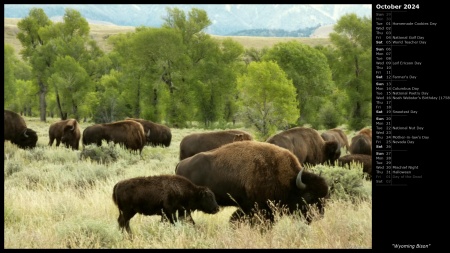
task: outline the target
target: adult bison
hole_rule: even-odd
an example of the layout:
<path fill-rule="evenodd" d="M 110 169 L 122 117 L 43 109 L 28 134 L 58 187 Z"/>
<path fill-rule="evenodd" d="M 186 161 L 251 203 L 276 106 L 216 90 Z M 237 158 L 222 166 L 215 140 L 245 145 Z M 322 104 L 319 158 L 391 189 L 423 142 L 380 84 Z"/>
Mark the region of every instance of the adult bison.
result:
<path fill-rule="evenodd" d="M 67 148 L 71 147 L 74 150 L 78 150 L 80 141 L 81 135 L 79 124 L 76 119 L 68 119 L 52 123 L 49 128 L 49 146 L 53 145 L 54 140 L 56 140 L 56 146 L 59 146 L 62 142 Z"/>
<path fill-rule="evenodd" d="M 199 210 L 211 214 L 215 214 L 220 210 L 215 198 L 214 193 L 206 187 L 196 185 L 184 177 L 175 175 L 158 175 L 160 176 L 138 177 L 122 180 L 114 185 L 113 190 L 112 198 L 119 211 L 118 223 L 121 230 L 125 229 L 131 235 L 131 231 L 129 221 L 137 213 L 145 215 L 159 215 L 167 219 L 173 224 L 178 220 L 176 214 L 183 214 L 189 216 L 192 211 Z M 190 221 L 195 224 L 193 220 Z"/>
<path fill-rule="evenodd" d="M 330 141 L 334 140 L 338 142 L 340 144 L 341 148 L 344 146 L 347 153 L 349 149 L 349 143 L 347 135 L 346 135 L 342 129 L 334 128 L 332 129 L 331 129 L 324 131 L 321 135 L 324 141 Z"/>
<path fill-rule="evenodd" d="M 200 152 L 211 150 L 219 147 L 225 144 L 231 143 L 235 141 L 253 140 L 253 137 L 248 133 L 244 131 L 238 130 L 219 130 L 221 131 L 216 131 L 200 133 L 193 133 L 186 136 L 181 140 L 180 145 L 180 160 L 190 157 Z"/>
<path fill-rule="evenodd" d="M 368 136 L 372 141 L 372 129 L 368 128 L 364 128 L 362 129 L 357 133 L 360 134 Z"/>
<path fill-rule="evenodd" d="M 274 222 L 274 214 L 269 201 L 278 206 L 287 208 L 290 213 L 299 210 L 306 217 L 308 224 L 312 220 L 308 211 L 310 205 L 316 205 L 321 214 L 325 213 L 322 199 L 328 196 L 328 186 L 324 178 L 304 170 L 296 157 L 288 150 L 269 143 L 253 141 L 238 142 L 223 145 L 216 149 L 200 153 L 180 161 L 176 166 L 175 173 L 190 179 L 194 184 L 206 186 L 214 192 L 217 202 L 221 206 L 236 206 L 240 208 L 231 215 L 230 222 L 237 221 L 242 218 L 251 218 L 260 210 L 268 221 Z"/>
<path fill-rule="evenodd" d="M 266 141 L 267 143 L 271 143 L 291 151 L 299 160 L 301 164 L 309 164 L 313 165 L 326 163 L 327 162 L 334 163 L 335 160 L 341 156 L 340 144 L 335 140 L 325 141 L 320 135 L 318 131 L 312 128 L 302 127 L 294 127 L 269 137 Z"/>
<path fill-rule="evenodd" d="M 356 135 L 352 137 L 349 149 L 350 154 L 361 154 L 372 155 L 372 141 L 370 137 L 367 136 L 369 135 L 363 134 L 356 134 Z"/>
<path fill-rule="evenodd" d="M 12 143 L 23 149 L 32 148 L 36 147 L 36 145 L 38 138 L 37 133 L 33 130 L 27 127 L 24 119 L 18 114 L 12 111 L 8 110 L 4 110 L 4 141 L 8 140 Z"/>
<path fill-rule="evenodd" d="M 144 132 L 143 126 L 139 123 L 135 121 L 126 120 L 109 123 L 105 123 L 92 125 L 84 129 L 82 138 L 83 146 L 91 144 L 96 144 L 97 146 L 101 146 L 103 140 L 117 144 L 117 143 L 133 151 L 139 151 L 140 155 L 146 143 L 146 136 Z"/>
<path fill-rule="evenodd" d="M 350 154 L 342 156 L 338 159 L 338 165 L 344 167 L 353 163 L 357 163 L 362 164 L 363 170 L 363 172 L 367 174 L 368 175 L 367 179 L 371 179 L 372 175 L 372 157 L 371 155 L 363 154 Z"/>
<path fill-rule="evenodd" d="M 166 126 L 161 124 L 155 123 L 151 121 L 143 119 L 131 118 L 126 118 L 126 120 L 132 120 L 141 123 L 147 136 L 147 145 L 154 146 L 162 146 L 169 147 L 171 142 L 172 137 L 171 130 L 170 128 Z"/>

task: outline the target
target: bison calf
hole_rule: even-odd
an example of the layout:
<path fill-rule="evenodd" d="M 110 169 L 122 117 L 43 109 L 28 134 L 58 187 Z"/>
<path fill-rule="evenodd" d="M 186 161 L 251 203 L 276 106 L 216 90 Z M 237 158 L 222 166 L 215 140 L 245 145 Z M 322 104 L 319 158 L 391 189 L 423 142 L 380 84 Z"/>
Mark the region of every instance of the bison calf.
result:
<path fill-rule="evenodd" d="M 124 180 L 119 182 L 114 186 L 112 197 L 114 202 L 118 208 L 120 213 L 118 219 L 119 226 L 122 231 L 125 229 L 130 235 L 131 233 L 129 222 L 132 217 L 137 213 L 145 215 L 158 215 L 168 219 L 173 225 L 177 220 L 176 213 L 185 215 L 189 218 L 191 211 L 198 210 L 211 214 L 215 214 L 219 211 L 219 207 L 216 201 L 214 193 L 208 187 L 196 185 L 184 177 L 176 175 L 158 175 L 160 176 L 138 177 Z M 193 220 L 190 221 L 195 224 Z"/>

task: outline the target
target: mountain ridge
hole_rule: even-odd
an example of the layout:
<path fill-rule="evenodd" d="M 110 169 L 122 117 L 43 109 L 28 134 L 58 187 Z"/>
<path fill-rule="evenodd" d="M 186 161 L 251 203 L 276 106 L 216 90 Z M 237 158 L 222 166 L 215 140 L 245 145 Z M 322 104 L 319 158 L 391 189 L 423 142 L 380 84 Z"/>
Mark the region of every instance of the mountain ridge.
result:
<path fill-rule="evenodd" d="M 78 10 L 84 18 L 93 23 L 111 24 L 121 26 L 141 26 L 160 27 L 163 22 L 168 8 L 178 8 L 188 14 L 192 8 L 204 9 L 212 23 L 205 31 L 211 35 L 234 36 L 232 35 L 253 36 L 288 37 L 294 36 L 298 37 L 309 37 L 317 27 L 335 24 L 342 15 L 353 12 L 359 16 L 371 17 L 372 9 L 371 4 L 268 4 L 123 4 L 119 5 L 113 4 L 62 4 L 56 5 L 34 4 L 23 4 L 19 5 L 4 4 L 4 18 L 23 18 L 27 16 L 31 8 L 35 7 L 43 9 L 49 18 L 53 19 L 63 17 L 66 8 L 72 8 Z M 254 34 L 258 30 L 261 34 Z"/>

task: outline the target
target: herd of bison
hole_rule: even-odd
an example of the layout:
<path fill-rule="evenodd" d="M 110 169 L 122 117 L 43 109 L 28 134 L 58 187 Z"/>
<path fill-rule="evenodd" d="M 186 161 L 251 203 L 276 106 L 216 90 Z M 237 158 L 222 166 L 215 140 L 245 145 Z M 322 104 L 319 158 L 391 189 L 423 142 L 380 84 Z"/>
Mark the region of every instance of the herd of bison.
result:
<path fill-rule="evenodd" d="M 252 222 L 252 217 L 258 213 L 273 224 L 274 216 L 271 205 L 283 207 L 290 213 L 299 210 L 309 224 L 312 219 L 308 211 L 311 206 L 316 206 L 320 215 L 324 215 L 324 202 L 329 196 L 329 187 L 323 177 L 303 169 L 303 165 L 308 164 L 313 165 L 338 162 L 341 167 L 354 162 L 362 163 L 364 172 L 371 178 L 372 156 L 372 130 L 368 128 L 361 129 L 350 141 L 341 129 L 334 128 L 320 134 L 316 129 L 304 127 L 295 127 L 273 135 L 264 142 L 254 140 L 251 134 L 240 130 L 226 130 L 188 134 L 180 142 L 179 162 L 176 166 L 174 175 L 163 175 L 125 179 L 115 184 L 113 188 L 112 198 L 119 211 L 118 223 L 120 229 L 132 233 L 128 222 L 137 213 L 145 215 L 160 215 L 163 221 L 177 222 L 178 218 L 195 224 L 190 213 L 196 210 L 211 214 L 217 213 L 221 207 L 230 206 L 240 207 L 231 215 L 230 223 L 247 219 Z M 49 125 L 49 146 L 56 140 L 56 147 L 61 144 L 78 151 L 80 139 L 83 145 L 95 144 L 101 147 L 102 141 L 117 143 L 132 151 L 141 153 L 145 145 L 169 147 L 172 137 L 170 127 L 142 119 L 129 118 L 116 122 L 90 125 L 81 133 L 78 122 L 74 119 L 62 120 Z M 5 109 L 4 114 L 4 141 L 9 141 L 22 149 L 35 148 L 38 139 L 37 133 L 26 125 L 25 120 L 17 113 Z M 341 156 L 341 149 L 348 153 Z"/>

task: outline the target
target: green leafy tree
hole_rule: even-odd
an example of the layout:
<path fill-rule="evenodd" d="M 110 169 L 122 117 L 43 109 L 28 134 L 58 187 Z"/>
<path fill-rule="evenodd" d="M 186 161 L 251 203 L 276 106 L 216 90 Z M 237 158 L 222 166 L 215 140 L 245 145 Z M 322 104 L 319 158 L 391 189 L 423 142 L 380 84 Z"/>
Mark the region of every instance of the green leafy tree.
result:
<path fill-rule="evenodd" d="M 238 71 L 240 58 L 244 51 L 243 46 L 230 39 L 220 42 L 210 40 L 210 49 L 204 59 L 193 68 L 193 72 L 196 77 L 197 81 L 194 86 L 196 107 L 198 112 L 197 118 L 204 123 L 205 128 L 212 127 L 214 122 L 224 122 L 226 118 L 230 118 L 235 113 L 235 109 L 234 105 L 235 101 L 234 95 L 236 94 L 236 78 Z"/>
<path fill-rule="evenodd" d="M 327 59 L 323 53 L 314 48 L 296 41 L 277 43 L 263 55 L 262 59 L 275 61 L 286 74 L 288 78 L 292 80 L 297 92 L 297 100 L 301 111 L 301 115 L 297 115 L 300 119 L 295 123 L 300 125 L 307 124 L 317 127 L 322 123 L 317 116 L 324 103 L 329 99 L 333 92 L 334 86 L 331 76 L 331 71 L 328 64 Z"/>
<path fill-rule="evenodd" d="M 372 19 L 365 17 L 359 17 L 355 14 L 347 14 L 340 18 L 334 28 L 334 32 L 330 34 L 330 39 L 336 50 L 336 56 L 331 58 L 330 63 L 335 80 L 340 89 L 345 90 L 348 96 L 348 113 L 349 125 L 351 129 L 357 130 L 371 124 L 372 98 Z"/>
<path fill-rule="evenodd" d="M 48 86 L 46 79 L 48 76 L 48 69 L 51 65 L 52 55 L 54 51 L 50 50 L 42 50 L 42 48 L 48 42 L 41 37 L 40 30 L 45 27 L 52 25 L 52 22 L 41 8 L 32 8 L 30 11 L 28 16 L 19 21 L 17 25 L 19 29 L 17 36 L 23 48 L 20 53 L 25 61 L 29 62 L 33 69 L 32 73 L 38 87 L 40 114 L 40 121 L 46 121 L 46 97 Z"/>
<path fill-rule="evenodd" d="M 263 61 L 261 62 L 250 62 L 247 73 L 239 76 L 237 80 L 240 108 L 239 114 L 243 121 L 257 129 L 260 138 L 264 140 L 277 131 L 277 128 L 285 128 L 290 124 L 296 122 L 300 113 L 298 106 L 298 102 L 296 98 L 296 91 L 291 79 L 288 79 L 283 70 L 273 61 Z"/>
<path fill-rule="evenodd" d="M 14 53 L 14 50 L 12 46 L 8 44 L 5 44 L 4 47 L 4 103 L 5 109 L 14 99 L 16 91 L 15 87 L 14 68 L 15 64 L 13 63 L 16 61 Z"/>
<path fill-rule="evenodd" d="M 58 58 L 53 65 L 53 73 L 50 77 L 48 82 L 55 88 L 56 102 L 60 113 L 61 119 L 65 119 L 69 116 L 78 120 L 80 119 L 78 109 L 79 105 L 84 102 L 84 98 L 88 90 L 90 79 L 86 71 L 75 59 L 70 56 L 63 57 L 58 57 Z"/>

